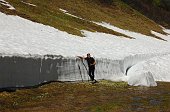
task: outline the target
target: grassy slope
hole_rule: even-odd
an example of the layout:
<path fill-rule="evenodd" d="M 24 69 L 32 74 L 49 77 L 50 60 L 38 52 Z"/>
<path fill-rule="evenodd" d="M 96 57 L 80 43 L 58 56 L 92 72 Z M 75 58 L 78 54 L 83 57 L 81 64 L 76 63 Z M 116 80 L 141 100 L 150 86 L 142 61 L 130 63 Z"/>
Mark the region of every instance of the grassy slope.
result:
<path fill-rule="evenodd" d="M 121 82 L 101 81 L 93 85 L 87 82 L 83 83 L 58 83 L 60 82 L 53 83 L 36 88 L 30 89 L 16 90 L 18 91 L 10 93 L 6 92 L 0 92 L 0 110 L 4 112 L 28 112 L 32 111 L 39 112 L 67 112 L 125 112 L 138 112 L 136 111 L 145 112 L 143 111 L 150 112 L 159 112 L 161 111 L 166 112 L 170 112 L 170 95 L 169 97 L 170 91 L 170 83 L 158 83 L 158 87 L 131 87 L 126 84 L 128 83 Z"/>
<path fill-rule="evenodd" d="M 89 22 L 89 20 L 94 21 L 100 22 L 104 21 L 112 24 L 118 27 L 129 30 L 142 33 L 147 35 L 151 35 L 150 30 L 152 30 L 163 33 L 162 29 L 154 22 L 142 15 L 138 12 L 134 10 L 120 0 L 116 0 L 111 4 L 106 4 L 99 2 L 102 0 L 24 0 L 27 2 L 37 5 L 37 7 L 33 7 L 28 5 L 23 4 L 20 0 L 6 0 L 16 8 L 16 11 L 10 11 L 1 5 L 0 7 L 0 11 L 7 13 L 20 15 L 21 16 L 28 19 L 48 25 L 52 26 L 59 29 L 63 31 L 67 31 L 69 33 L 82 36 L 80 29 L 81 30 L 95 31 L 113 34 L 121 36 L 123 35 L 103 27 L 97 25 L 93 23 Z M 86 19 L 87 20 L 83 20 L 76 18 L 72 17 L 63 13 L 58 9 L 61 8 L 66 10 L 70 13 L 79 17 Z"/>
<path fill-rule="evenodd" d="M 129 5 L 133 7 L 135 9 L 142 13 L 142 14 L 155 21 L 161 25 L 165 27 L 170 28 L 170 18 L 169 20 L 170 14 L 170 1 L 168 0 L 122 0 L 124 1 Z"/>

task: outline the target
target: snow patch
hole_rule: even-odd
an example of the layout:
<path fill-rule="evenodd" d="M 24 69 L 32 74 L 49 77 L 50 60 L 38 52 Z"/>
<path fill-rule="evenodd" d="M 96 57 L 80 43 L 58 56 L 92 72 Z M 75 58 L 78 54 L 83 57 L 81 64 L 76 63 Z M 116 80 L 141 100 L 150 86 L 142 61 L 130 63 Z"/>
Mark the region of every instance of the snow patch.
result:
<path fill-rule="evenodd" d="M 5 6 L 10 7 L 7 9 L 14 10 L 15 10 L 15 8 L 7 2 L 4 0 L 0 0 L 0 4 L 1 4 Z"/>
<path fill-rule="evenodd" d="M 37 6 L 35 5 L 34 4 L 22 1 L 21 2 L 27 5 L 29 5 L 35 7 Z"/>
<path fill-rule="evenodd" d="M 109 23 L 103 22 L 102 23 L 96 22 L 92 22 L 94 23 L 101 26 L 105 27 L 112 30 L 123 34 L 136 39 L 140 39 L 143 38 L 141 39 L 154 40 L 158 40 L 154 38 L 153 37 L 144 35 L 140 33 L 133 32 L 128 30 L 124 30 L 115 26 L 114 26 Z M 170 38 L 170 35 L 161 35 L 159 34 L 158 36 L 158 33 L 153 31 L 150 32 L 152 33 L 159 37 L 163 38 L 167 38 L 169 36 Z M 165 31 L 167 31 L 166 29 Z"/>
<path fill-rule="evenodd" d="M 170 41 L 170 35 L 164 35 L 162 34 L 151 30 L 151 33 L 158 37 L 163 38 L 165 40 Z"/>
<path fill-rule="evenodd" d="M 169 34 L 170 36 L 170 29 L 164 29 L 163 31 Z"/>
<path fill-rule="evenodd" d="M 166 29 L 166 28 L 160 25 L 159 25 L 163 30 L 164 32 L 170 35 L 170 29 Z"/>
<path fill-rule="evenodd" d="M 79 19 L 84 20 L 83 18 L 76 16 L 72 14 L 68 13 L 68 11 L 60 8 L 59 10 L 68 15 Z"/>
<path fill-rule="evenodd" d="M 67 13 L 68 11 L 60 8 L 59 10 L 63 12 L 63 13 Z"/>

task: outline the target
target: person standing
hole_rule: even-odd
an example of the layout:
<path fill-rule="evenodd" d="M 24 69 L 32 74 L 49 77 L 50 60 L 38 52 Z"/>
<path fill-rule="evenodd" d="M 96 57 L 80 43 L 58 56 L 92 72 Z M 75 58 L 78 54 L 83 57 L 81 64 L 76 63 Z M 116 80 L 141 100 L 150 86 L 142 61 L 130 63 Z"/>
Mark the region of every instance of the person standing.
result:
<path fill-rule="evenodd" d="M 87 55 L 87 57 L 85 57 L 77 56 L 81 59 L 85 59 L 87 62 L 89 70 L 88 69 L 88 74 L 90 78 L 93 83 L 98 82 L 93 78 L 95 78 L 95 74 L 94 76 L 96 62 L 94 58 L 92 57 L 91 56 L 89 52 Z"/>

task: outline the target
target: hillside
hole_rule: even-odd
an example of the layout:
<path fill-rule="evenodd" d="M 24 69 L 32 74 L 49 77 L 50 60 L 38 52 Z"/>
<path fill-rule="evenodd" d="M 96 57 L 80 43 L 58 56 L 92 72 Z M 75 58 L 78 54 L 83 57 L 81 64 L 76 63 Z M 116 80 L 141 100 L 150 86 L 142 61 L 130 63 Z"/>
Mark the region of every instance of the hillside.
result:
<path fill-rule="evenodd" d="M 137 10 L 149 18 L 155 21 L 159 24 L 165 27 L 170 28 L 170 18 L 169 20 L 170 14 L 170 1 L 168 0 L 122 0 L 126 3 L 131 6 L 135 9 Z"/>
<path fill-rule="evenodd" d="M 113 0 L 115 1 L 109 0 L 108 1 L 102 0 L 42 0 L 37 0 L 39 1 L 31 0 L 23 0 L 25 1 L 17 0 L 5 0 L 15 8 L 15 10 L 11 10 L 6 6 L 0 4 L 0 11 L 7 14 L 18 15 L 22 17 L 39 23 L 43 23 L 43 24 L 52 26 L 60 30 L 65 31 L 71 34 L 82 36 L 85 36 L 82 34 L 82 30 L 85 30 L 95 32 L 101 32 L 113 34 L 115 35 L 129 37 L 127 36 L 96 24 L 92 21 L 98 22 L 102 22 L 103 21 L 111 24 L 123 29 L 141 33 L 146 35 L 150 35 L 153 36 L 150 31 L 152 30 L 157 32 L 164 33 L 161 27 L 153 21 L 132 8 L 128 5 L 120 0 Z M 65 12 L 68 11 L 67 13 Z"/>

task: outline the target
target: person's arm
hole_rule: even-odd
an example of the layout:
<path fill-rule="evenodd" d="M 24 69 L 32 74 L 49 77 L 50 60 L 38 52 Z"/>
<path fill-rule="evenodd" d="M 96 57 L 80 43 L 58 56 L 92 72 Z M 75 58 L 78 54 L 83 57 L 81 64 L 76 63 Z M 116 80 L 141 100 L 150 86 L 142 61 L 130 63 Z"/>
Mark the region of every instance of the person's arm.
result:
<path fill-rule="evenodd" d="M 95 60 L 93 64 L 90 65 L 95 65 L 96 64 Z"/>
<path fill-rule="evenodd" d="M 95 65 L 96 63 L 96 62 L 93 57 L 94 62 L 90 65 Z"/>
<path fill-rule="evenodd" d="M 93 65 L 97 64 L 96 63 L 96 61 L 94 61 Z"/>
<path fill-rule="evenodd" d="M 83 56 L 76 56 L 79 58 L 83 60 L 83 59 L 87 59 Z"/>

